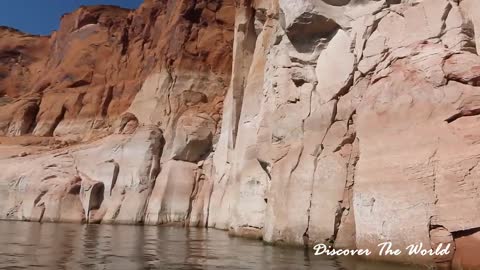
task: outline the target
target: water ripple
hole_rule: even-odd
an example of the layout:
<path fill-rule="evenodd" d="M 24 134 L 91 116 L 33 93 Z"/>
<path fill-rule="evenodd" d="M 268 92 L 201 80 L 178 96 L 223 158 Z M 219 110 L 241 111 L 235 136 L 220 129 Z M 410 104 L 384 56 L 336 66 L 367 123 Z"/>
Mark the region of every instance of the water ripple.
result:
<path fill-rule="evenodd" d="M 313 269 L 320 270 L 408 270 L 413 268 L 371 263 L 355 260 L 336 260 L 313 256 L 313 253 L 298 249 L 265 246 L 259 241 L 231 238 L 225 232 L 209 229 L 189 229 L 166 227 L 62 224 L 47 224 L 12 222 L 0 222 L 0 269 L 36 269 L 40 270 L 55 269 L 81 270 L 85 269 L 104 270 L 166 269 L 177 270 L 214 270 L 218 269 L 241 270 L 257 269 L 262 270 L 276 269 L 295 270 Z"/>

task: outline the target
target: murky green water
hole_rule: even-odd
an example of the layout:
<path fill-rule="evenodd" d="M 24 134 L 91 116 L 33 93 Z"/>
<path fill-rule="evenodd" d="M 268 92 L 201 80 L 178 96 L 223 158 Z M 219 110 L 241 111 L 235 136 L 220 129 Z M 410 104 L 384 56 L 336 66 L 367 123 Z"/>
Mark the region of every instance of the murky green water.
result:
<path fill-rule="evenodd" d="M 169 227 L 91 225 L 69 224 L 46 224 L 15 222 L 0 222 L 0 269 L 110 269 L 114 270 L 155 269 L 183 269 L 187 270 L 234 269 L 281 269 L 292 270 L 301 269 L 336 270 L 375 270 L 386 269 L 399 270 L 416 269 L 411 267 L 365 262 L 347 258 L 336 259 L 314 256 L 313 251 L 298 249 L 267 246 L 258 241 L 229 237 L 224 231 L 199 229 L 189 229 Z"/>

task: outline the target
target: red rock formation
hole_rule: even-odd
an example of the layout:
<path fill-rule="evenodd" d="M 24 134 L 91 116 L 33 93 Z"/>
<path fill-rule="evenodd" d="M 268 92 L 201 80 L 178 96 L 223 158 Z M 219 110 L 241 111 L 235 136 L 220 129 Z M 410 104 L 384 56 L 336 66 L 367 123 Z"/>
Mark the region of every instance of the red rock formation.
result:
<path fill-rule="evenodd" d="M 109 133 L 112 122 L 127 109 L 148 75 L 155 71 L 165 70 L 176 73 L 191 71 L 213 75 L 224 81 L 224 86 L 209 91 L 222 98 L 230 76 L 233 15 L 234 10 L 233 3 L 216 1 L 147 1 L 134 11 L 111 6 L 83 7 L 62 17 L 60 29 L 49 37 L 28 36 L 9 29 L 1 28 L 0 55 L 2 66 L 0 73 L 0 94 L 4 105 L 1 109 L 0 134 L 23 135 L 31 132 L 37 136 L 50 136 L 69 137 L 76 141 L 85 138 L 89 130 Z M 19 121 L 31 123 L 33 127 L 25 128 Z M 20 96 L 22 100 L 12 101 Z"/>
<path fill-rule="evenodd" d="M 219 131 L 223 100 L 230 80 L 232 61 L 233 28 L 235 16 L 234 2 L 215 0 L 181 1 L 151 0 L 144 2 L 136 11 L 110 6 L 83 7 L 62 17 L 59 30 L 48 37 L 29 36 L 11 29 L 1 28 L 0 57 L 2 64 L 0 83 L 0 142 L 3 152 L 1 166 L 6 168 L 0 183 L 0 190 L 9 194 L 1 197 L 2 216 L 7 219 L 131 223 L 143 222 L 145 213 L 161 164 L 172 164 L 172 168 L 189 169 L 183 191 L 187 196 L 180 197 L 183 211 L 189 211 L 190 192 L 202 165 L 196 164 L 209 156 Z M 174 221 L 183 221 L 186 214 L 171 213 L 178 216 Z M 13 163 L 25 164 L 28 169 L 21 171 Z M 161 213 L 152 213 L 152 220 L 160 220 L 155 216 Z M 15 144 L 29 145 L 26 149 Z M 173 181 L 167 176 L 166 183 Z"/>
<path fill-rule="evenodd" d="M 480 204 L 478 185 L 480 152 L 478 131 L 480 66 L 479 48 L 480 14 L 474 0 L 394 0 L 358 1 L 306 0 L 184 1 L 150 0 L 134 11 L 104 6 L 82 8 L 63 17 L 60 29 L 50 37 L 31 37 L 5 28 L 0 39 L 0 60 L 7 63 L 0 72 L 0 134 L 8 136 L 29 135 L 11 138 L 0 137 L 0 216 L 5 219 L 151 224 L 178 223 L 224 229 L 235 235 L 260 238 L 267 242 L 306 245 L 325 243 L 340 248 L 369 248 L 376 254 L 379 242 L 392 241 L 400 250 L 416 242 L 428 248 L 447 243 L 458 248 L 454 255 L 435 257 L 411 256 L 381 257 L 385 259 L 428 264 L 478 266 L 478 260 L 467 250 L 478 247 L 479 217 L 476 210 Z"/>
<path fill-rule="evenodd" d="M 0 104 L 6 103 L 13 98 L 16 98 L 31 91 L 36 81 L 38 81 L 45 66 L 49 47 L 48 37 L 31 36 L 20 32 L 14 29 L 4 27 L 0 27 L 0 96 L 2 100 Z"/>

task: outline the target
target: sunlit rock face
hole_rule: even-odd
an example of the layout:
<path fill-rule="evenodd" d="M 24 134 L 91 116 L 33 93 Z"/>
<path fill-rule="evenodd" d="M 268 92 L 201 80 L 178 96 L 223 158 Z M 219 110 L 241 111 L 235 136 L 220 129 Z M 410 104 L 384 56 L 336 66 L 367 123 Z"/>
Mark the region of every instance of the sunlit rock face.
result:
<path fill-rule="evenodd" d="M 15 220 L 141 224 L 180 224 L 229 230 L 230 234 L 260 239 L 275 244 L 308 245 L 323 243 L 340 248 L 367 248 L 377 255 L 379 242 L 392 241 L 400 250 L 415 242 L 432 249 L 443 243 L 451 243 L 452 254 L 438 257 L 410 256 L 387 257 L 383 259 L 449 266 L 480 266 L 480 261 L 469 251 L 479 243 L 480 219 L 475 210 L 480 204 L 478 192 L 480 154 L 478 128 L 480 105 L 479 11 L 475 1 L 407 0 L 243 0 L 239 1 L 146 1 L 139 9 L 132 11 L 105 6 L 84 8 L 64 16 L 59 31 L 48 37 L 33 37 L 3 27 L 0 39 L 0 136 L 0 213 L 2 218 Z"/>
<path fill-rule="evenodd" d="M 110 6 L 83 7 L 62 17 L 60 29 L 49 36 L 41 37 L 24 34 L 9 28 L 0 28 L 0 137 L 0 167 L 5 170 L 0 177 L 0 216 L 5 219 L 63 222 L 117 223 L 135 224 L 144 223 L 185 223 L 186 219 L 198 226 L 207 226 L 209 185 L 212 154 L 219 135 L 224 97 L 227 91 L 231 75 L 235 12 L 234 1 L 145 1 L 136 11 Z M 200 192 L 197 197 L 191 195 L 193 191 Z"/>
<path fill-rule="evenodd" d="M 255 1 L 237 9 L 237 23 L 243 27 L 236 34 L 231 88 L 225 99 L 221 135 L 214 154 L 214 185 L 210 203 L 209 225 L 230 230 L 233 234 L 257 237 L 272 243 L 306 244 L 327 243 L 337 247 L 369 248 L 378 254 L 378 242 L 393 241 L 400 249 L 418 241 L 429 247 L 435 247 L 441 242 L 464 247 L 455 255 L 435 258 L 415 256 L 387 258 L 392 260 L 447 264 L 478 263 L 464 251 L 477 242 L 475 234 L 480 225 L 474 210 L 480 201 L 476 193 L 476 166 L 479 153 L 475 124 L 477 117 L 477 89 L 480 63 L 476 48 L 476 7 L 467 1 L 426 1 Z"/>

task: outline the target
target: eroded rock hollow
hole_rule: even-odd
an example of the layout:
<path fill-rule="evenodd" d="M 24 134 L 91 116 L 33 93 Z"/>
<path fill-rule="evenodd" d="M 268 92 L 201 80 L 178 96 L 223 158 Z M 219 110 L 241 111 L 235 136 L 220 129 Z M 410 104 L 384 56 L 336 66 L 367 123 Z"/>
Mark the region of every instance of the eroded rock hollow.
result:
<path fill-rule="evenodd" d="M 175 223 L 228 230 L 234 235 L 258 238 L 270 243 L 312 246 L 321 242 L 339 248 L 367 248 L 377 253 L 379 243 L 391 241 L 400 249 L 416 242 L 433 249 L 441 243 L 451 243 L 452 254 L 440 257 L 409 256 L 390 257 L 385 259 L 459 267 L 480 266 L 475 250 L 480 250 L 480 130 L 480 6 L 474 0 L 196 0 L 147 0 L 135 11 L 109 6 L 84 7 L 63 16 L 60 29 L 49 36 L 31 36 L 3 26 L 0 31 L 0 219 L 33 221 L 144 224 L 154 225 Z"/>

